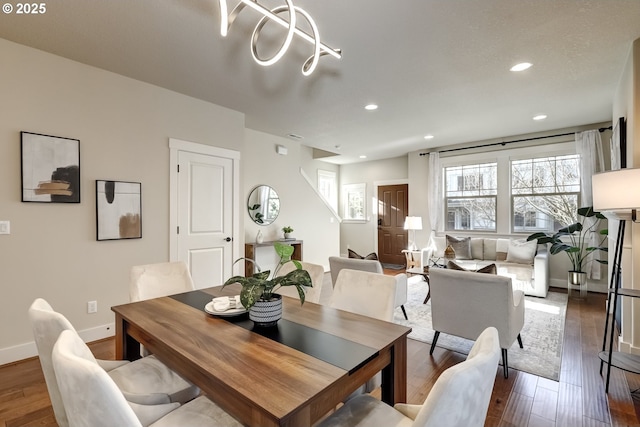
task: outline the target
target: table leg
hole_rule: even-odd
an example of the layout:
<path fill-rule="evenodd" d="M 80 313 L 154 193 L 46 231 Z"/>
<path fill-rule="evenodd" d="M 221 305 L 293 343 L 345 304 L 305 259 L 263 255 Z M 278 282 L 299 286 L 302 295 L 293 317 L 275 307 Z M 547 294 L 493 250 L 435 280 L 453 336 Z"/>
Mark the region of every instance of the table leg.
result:
<path fill-rule="evenodd" d="M 424 304 L 425 304 L 429 301 L 430 297 L 430 282 L 428 274 L 423 274 L 423 276 L 425 280 L 429 286 L 429 289 L 426 297 L 423 303 Z"/>
<path fill-rule="evenodd" d="M 120 315 L 116 314 L 115 319 L 115 327 L 116 331 L 115 336 L 115 360 L 130 360 L 132 361 L 141 358 L 140 351 L 140 343 L 127 334 L 127 323 Z"/>
<path fill-rule="evenodd" d="M 407 398 L 407 337 L 403 336 L 394 342 L 391 352 L 391 360 L 390 364 L 383 368 L 382 373 L 381 400 L 390 405 L 398 403 L 405 403 Z"/>

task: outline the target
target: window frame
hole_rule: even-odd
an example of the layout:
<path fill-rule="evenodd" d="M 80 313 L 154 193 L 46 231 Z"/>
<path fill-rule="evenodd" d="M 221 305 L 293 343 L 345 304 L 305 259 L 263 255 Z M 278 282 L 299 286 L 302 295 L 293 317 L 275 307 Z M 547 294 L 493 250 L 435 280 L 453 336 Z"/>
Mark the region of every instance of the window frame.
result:
<path fill-rule="evenodd" d="M 445 220 L 443 226 L 445 232 L 465 232 L 488 233 L 496 233 L 498 226 L 498 197 L 499 193 L 498 182 L 498 161 L 490 161 L 478 160 L 472 163 L 466 162 L 466 163 L 442 165 L 441 169 L 443 186 L 443 207 Z M 494 228 L 490 229 L 475 228 L 465 229 L 449 228 L 450 221 L 449 220 L 450 215 L 449 209 L 450 201 L 455 200 L 467 200 L 469 199 L 493 199 L 495 208 L 493 220 Z M 470 167 L 477 168 L 479 172 L 488 167 L 495 168 L 496 179 L 495 188 L 489 188 L 485 189 L 481 188 L 471 189 L 467 189 L 464 171 Z M 461 168 L 461 174 L 456 176 L 455 186 L 458 190 L 448 190 L 447 170 L 455 168 Z M 482 187 L 483 175 L 478 173 L 478 187 Z M 469 213 L 468 220 L 470 224 L 473 222 L 473 215 Z M 462 193 L 454 196 L 447 196 L 448 192 Z M 485 194 L 489 192 L 494 192 L 494 194 Z M 478 193 L 471 195 L 464 193 Z"/>
<path fill-rule="evenodd" d="M 544 159 L 553 158 L 557 162 L 558 157 L 575 157 L 579 163 L 583 160 L 579 156 L 575 151 L 573 153 L 567 152 L 541 155 L 527 156 L 520 158 L 511 158 L 508 163 L 509 173 L 509 213 L 510 233 L 516 235 L 528 235 L 535 232 L 554 232 L 558 231 L 547 228 L 537 227 L 527 227 L 523 225 L 521 230 L 516 230 L 515 219 L 515 199 L 519 197 L 530 197 L 575 196 L 576 200 L 576 211 L 581 205 L 581 196 L 582 184 L 580 175 L 582 169 L 578 166 L 578 175 L 577 184 L 571 184 L 579 186 L 577 191 L 539 193 L 534 192 L 528 193 L 520 193 L 514 194 L 513 181 L 513 162 L 520 162 L 524 160 L 533 162 L 537 159 Z M 526 223 L 526 217 L 523 217 L 523 224 Z M 565 226 L 570 224 L 563 224 L 560 226 Z M 537 213 L 542 211 L 533 211 Z"/>
<path fill-rule="evenodd" d="M 367 211 L 366 188 L 366 183 L 358 183 L 356 184 L 345 184 L 342 186 L 343 206 L 343 222 L 352 223 L 363 223 L 367 222 Z M 358 217 L 352 217 L 351 214 L 351 204 L 350 206 L 351 195 L 354 195 L 362 199 L 362 218 Z"/>
<path fill-rule="evenodd" d="M 575 142 L 571 136 L 566 136 L 551 144 L 536 144 L 524 147 L 502 148 L 491 149 L 486 151 L 472 150 L 465 152 L 446 153 L 441 152 L 440 159 L 441 186 L 443 193 L 440 209 L 440 218 L 437 225 L 437 232 L 439 236 L 448 233 L 462 235 L 460 231 L 445 231 L 447 215 L 445 208 L 444 195 L 445 186 L 444 171 L 446 167 L 468 165 L 482 163 L 498 162 L 498 185 L 496 221 L 496 232 L 469 230 L 463 231 L 464 235 L 494 235 L 498 237 L 514 236 L 512 229 L 510 187 L 510 163 L 511 159 L 521 160 L 533 157 L 540 157 L 541 149 L 549 156 L 558 156 L 572 154 L 576 154 Z M 520 239 L 526 233 L 515 233 Z M 502 191 L 502 186 L 505 186 L 505 191 Z"/>

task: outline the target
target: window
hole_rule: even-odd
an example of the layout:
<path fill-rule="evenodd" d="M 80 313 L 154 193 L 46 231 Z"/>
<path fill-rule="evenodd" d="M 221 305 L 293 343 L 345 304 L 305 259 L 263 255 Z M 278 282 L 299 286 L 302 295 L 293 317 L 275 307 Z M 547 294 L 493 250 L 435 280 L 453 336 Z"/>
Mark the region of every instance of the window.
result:
<path fill-rule="evenodd" d="M 497 162 L 489 163 L 459 166 L 453 166 L 444 168 L 446 227 L 449 231 L 462 230 L 496 231 L 497 173 Z"/>
<path fill-rule="evenodd" d="M 578 155 L 563 155 L 559 156 L 545 157 L 511 161 L 511 201 L 513 232 L 530 232 L 541 231 L 552 232 L 577 220 L 576 215 L 579 204 L 580 184 L 580 160 Z"/>
<path fill-rule="evenodd" d="M 351 184 L 343 186 L 344 204 L 344 220 L 361 221 L 366 221 L 366 184 L 362 183 L 360 184 Z"/>
<path fill-rule="evenodd" d="M 338 211 L 337 200 L 338 202 L 337 192 L 336 173 L 332 171 L 327 171 L 318 169 L 317 174 L 318 179 L 317 182 L 318 191 L 328 204 L 337 212 Z"/>

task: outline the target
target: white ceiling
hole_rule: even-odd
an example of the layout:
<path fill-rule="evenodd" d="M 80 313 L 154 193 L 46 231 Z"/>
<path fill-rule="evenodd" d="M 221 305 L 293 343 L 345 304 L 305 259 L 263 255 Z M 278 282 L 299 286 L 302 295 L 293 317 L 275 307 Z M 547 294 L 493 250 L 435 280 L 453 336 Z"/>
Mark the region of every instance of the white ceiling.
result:
<path fill-rule="evenodd" d="M 249 128 L 284 137 L 292 133 L 305 137 L 300 143 L 340 154 L 326 160 L 338 163 L 360 162 L 359 155 L 367 155 L 367 160 L 399 156 L 415 150 L 563 128 L 611 120 L 612 100 L 633 40 L 640 38 L 640 0 L 292 0 L 315 18 L 323 42 L 344 52 L 341 61 L 325 55 L 312 77 L 303 77 L 299 70 L 313 47 L 296 39 L 282 61 L 266 69 L 253 62 L 249 46 L 251 33 L 260 16 L 250 8 L 243 10 L 225 38 L 220 37 L 219 6 L 217 0 L 58 0 L 46 2 L 46 14 L 34 15 L 1 14 L 0 37 L 243 112 Z M 523 73 L 510 73 L 509 67 L 524 60 L 535 65 Z M 273 24 L 266 26 L 262 43 L 283 38 L 272 37 Z M 259 0 L 270 8 L 286 3 L 282 0 Z M 362 107 L 372 101 L 381 107 L 370 113 Z M 541 112 L 549 117 L 538 123 L 531 118 Z M 436 136 L 429 142 L 422 138 L 428 133 Z M 261 44 L 263 54 L 270 52 Z"/>

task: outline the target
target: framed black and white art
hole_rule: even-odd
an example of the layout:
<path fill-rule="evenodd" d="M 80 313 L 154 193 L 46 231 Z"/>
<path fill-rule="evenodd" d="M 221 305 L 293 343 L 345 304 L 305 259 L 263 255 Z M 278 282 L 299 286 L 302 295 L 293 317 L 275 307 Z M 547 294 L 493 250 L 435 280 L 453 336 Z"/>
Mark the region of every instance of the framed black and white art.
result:
<path fill-rule="evenodd" d="M 33 133 L 22 131 L 21 136 L 21 166 L 22 202 L 61 203 L 80 203 L 80 140 Z"/>
<path fill-rule="evenodd" d="M 141 212 L 141 183 L 103 180 L 96 180 L 96 205 L 97 227 L 97 240 L 138 239 L 142 237 Z"/>

